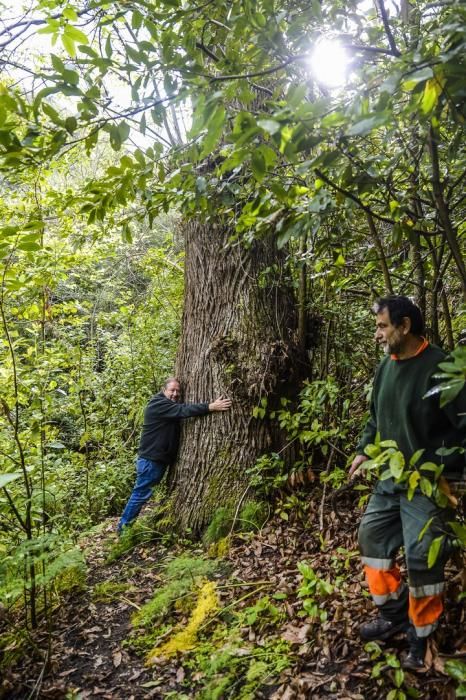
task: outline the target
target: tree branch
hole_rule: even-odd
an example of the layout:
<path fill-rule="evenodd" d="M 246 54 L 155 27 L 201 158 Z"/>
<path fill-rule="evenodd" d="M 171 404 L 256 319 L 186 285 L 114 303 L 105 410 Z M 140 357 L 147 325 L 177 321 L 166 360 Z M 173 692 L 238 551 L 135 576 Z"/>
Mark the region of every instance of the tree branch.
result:
<path fill-rule="evenodd" d="M 391 49 L 391 53 L 396 57 L 400 57 L 401 55 L 400 51 L 397 49 L 394 37 L 390 27 L 388 17 L 384 3 L 384 0 L 377 0 L 377 4 L 381 14 L 382 20 L 387 38 Z"/>
<path fill-rule="evenodd" d="M 306 52 L 303 54 L 298 54 L 289 58 L 279 65 L 260 71 L 251 72 L 251 73 L 227 75 L 215 76 L 210 78 L 210 82 L 216 82 L 251 78 L 271 74 L 282 69 L 293 62 L 305 59 L 309 56 Z"/>
<path fill-rule="evenodd" d="M 440 175 L 440 169 L 438 153 L 437 135 L 432 125 L 429 132 L 428 143 L 432 166 L 432 187 L 438 215 L 443 227 L 448 244 L 452 253 L 462 280 L 463 293 L 466 297 L 466 266 L 458 244 L 457 234 L 451 222 L 449 214 L 448 207 L 443 194 L 444 187 Z"/>

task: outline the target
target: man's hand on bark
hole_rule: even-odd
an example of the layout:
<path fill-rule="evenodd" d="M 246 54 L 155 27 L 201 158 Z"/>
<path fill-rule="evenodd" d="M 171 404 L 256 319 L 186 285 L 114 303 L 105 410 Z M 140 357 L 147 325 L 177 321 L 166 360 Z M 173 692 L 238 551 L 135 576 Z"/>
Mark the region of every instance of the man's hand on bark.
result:
<path fill-rule="evenodd" d="M 209 404 L 209 412 L 224 411 L 229 410 L 232 404 L 231 399 L 227 398 L 220 397 L 216 399 L 216 400 Z"/>
<path fill-rule="evenodd" d="M 359 468 L 362 463 L 368 460 L 368 457 L 365 455 L 360 455 L 360 454 L 355 456 L 350 467 L 349 472 L 349 479 L 352 480 L 359 475 Z"/>

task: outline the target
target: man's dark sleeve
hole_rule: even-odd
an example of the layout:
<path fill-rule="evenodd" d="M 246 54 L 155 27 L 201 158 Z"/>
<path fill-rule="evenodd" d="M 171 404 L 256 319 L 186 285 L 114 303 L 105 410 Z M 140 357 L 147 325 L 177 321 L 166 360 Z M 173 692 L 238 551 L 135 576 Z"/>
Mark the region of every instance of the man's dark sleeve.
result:
<path fill-rule="evenodd" d="M 203 403 L 176 403 L 165 397 L 156 403 L 156 414 L 160 417 L 168 420 L 172 419 L 176 420 L 199 416 L 209 413 L 209 404 L 205 402 Z"/>

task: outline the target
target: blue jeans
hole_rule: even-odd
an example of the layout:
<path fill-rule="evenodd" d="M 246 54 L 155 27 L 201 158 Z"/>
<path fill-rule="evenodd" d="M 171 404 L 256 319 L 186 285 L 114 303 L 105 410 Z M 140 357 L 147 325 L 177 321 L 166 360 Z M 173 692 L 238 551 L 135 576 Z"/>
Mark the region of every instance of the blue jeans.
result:
<path fill-rule="evenodd" d="M 136 519 L 144 504 L 148 501 L 152 494 L 153 487 L 161 481 L 165 472 L 166 466 L 159 462 L 154 462 L 145 458 L 138 457 L 136 463 L 136 469 L 137 475 L 133 490 L 127 503 L 117 527 L 118 533 L 125 526 L 129 524 Z"/>

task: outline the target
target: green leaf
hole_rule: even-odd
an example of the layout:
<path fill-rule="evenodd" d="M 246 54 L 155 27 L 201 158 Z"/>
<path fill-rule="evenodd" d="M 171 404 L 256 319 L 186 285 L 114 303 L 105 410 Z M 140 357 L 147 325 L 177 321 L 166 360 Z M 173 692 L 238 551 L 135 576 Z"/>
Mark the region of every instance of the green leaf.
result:
<path fill-rule="evenodd" d="M 440 83 L 435 79 L 428 80 L 425 86 L 421 102 L 421 111 L 425 114 L 429 114 L 435 107 L 442 92 L 442 87 Z"/>
<path fill-rule="evenodd" d="M 409 461 L 409 466 L 414 466 L 420 458 L 426 449 L 424 448 L 417 450 L 411 457 Z"/>
<path fill-rule="evenodd" d="M 121 121 L 118 126 L 118 130 L 120 137 L 121 143 L 123 143 L 128 137 L 130 133 L 130 125 L 125 121 Z"/>
<path fill-rule="evenodd" d="M 418 541 L 420 542 L 423 538 L 427 530 L 430 526 L 433 521 L 433 517 L 429 519 L 425 524 L 418 536 Z"/>
<path fill-rule="evenodd" d="M 78 19 L 78 15 L 76 11 L 73 7 L 67 6 L 69 7 L 65 7 L 62 13 L 64 18 L 65 18 L 71 21 L 77 21 Z"/>
<path fill-rule="evenodd" d="M 438 465 L 434 463 L 430 462 L 426 462 L 426 463 L 421 464 L 420 469 L 424 471 L 429 471 L 435 473 L 436 473 L 438 469 Z"/>
<path fill-rule="evenodd" d="M 62 33 L 61 38 L 62 44 L 65 50 L 68 54 L 70 57 L 75 58 L 76 56 L 76 52 L 75 43 L 73 39 L 67 35 Z"/>
<path fill-rule="evenodd" d="M 77 127 L 77 121 L 75 117 L 71 116 L 66 118 L 65 123 L 65 127 L 67 131 L 70 135 L 73 134 Z"/>
<path fill-rule="evenodd" d="M 443 388 L 440 397 L 440 406 L 441 408 L 445 407 L 448 403 L 454 400 L 463 389 L 466 383 L 464 379 L 460 379 L 452 382 L 447 386 Z"/>
<path fill-rule="evenodd" d="M 262 182 L 266 172 L 266 166 L 264 156 L 260 151 L 261 150 L 257 149 L 253 151 L 251 159 L 251 166 L 253 175 L 258 182 Z"/>
<path fill-rule="evenodd" d="M 411 489 L 415 489 L 420 481 L 421 477 L 420 473 L 418 471 L 414 471 L 410 474 L 408 482 L 409 486 Z"/>
<path fill-rule="evenodd" d="M 389 464 L 390 471 L 394 479 L 399 479 L 403 472 L 405 465 L 405 458 L 401 452 L 397 451 L 390 457 Z"/>
<path fill-rule="evenodd" d="M 434 76 L 432 68 L 426 67 L 410 75 L 402 84 L 403 89 L 410 91 L 420 83 L 430 79 Z"/>
<path fill-rule="evenodd" d="M 0 488 L 4 488 L 7 484 L 12 482 L 18 479 L 22 476 L 21 472 L 16 472 L 14 473 L 0 474 Z"/>
<path fill-rule="evenodd" d="M 133 238 L 130 226 L 128 222 L 127 222 L 123 225 L 122 230 L 122 238 L 125 242 L 130 244 L 133 242 Z"/>
<path fill-rule="evenodd" d="M 466 663 L 458 659 L 448 660 L 445 664 L 445 669 L 450 676 L 456 680 L 460 682 L 466 681 Z"/>
<path fill-rule="evenodd" d="M 51 119 L 54 124 L 58 125 L 62 125 L 62 120 L 60 116 L 56 110 L 49 104 L 45 102 L 42 106 L 42 108 L 43 112 Z"/>
<path fill-rule="evenodd" d="M 129 58 L 137 65 L 139 65 L 141 61 L 141 54 L 135 49 L 128 44 L 126 44 L 125 47 L 126 52 Z"/>
<path fill-rule="evenodd" d="M 442 545 L 445 538 L 445 534 L 434 539 L 430 545 L 428 555 L 428 568 L 432 568 L 437 560 Z"/>
<path fill-rule="evenodd" d="M 63 73 L 63 78 L 65 82 L 71 85 L 77 85 L 79 82 L 79 74 L 75 71 L 67 69 L 65 69 Z"/>
<path fill-rule="evenodd" d="M 392 117 L 389 112 L 383 112 L 367 117 L 357 122 L 352 126 L 349 129 L 347 133 L 352 136 L 359 136 L 367 134 L 373 130 L 382 126 L 388 123 Z"/>
<path fill-rule="evenodd" d="M 89 43 L 87 35 L 76 27 L 72 25 L 67 24 L 64 29 L 64 36 L 66 36 L 75 42 L 85 44 Z"/>
<path fill-rule="evenodd" d="M 421 477 L 420 483 L 420 487 L 423 494 L 430 498 L 432 496 L 433 490 L 433 486 L 431 481 L 424 477 Z"/>
<path fill-rule="evenodd" d="M 37 115 L 38 110 L 41 103 L 44 98 L 52 94 L 60 92 L 60 88 L 57 86 L 50 87 L 44 88 L 38 92 L 34 100 L 33 107 L 33 112 Z"/>
<path fill-rule="evenodd" d="M 207 128 L 207 134 L 203 143 L 203 148 L 201 154 L 201 158 L 211 154 L 221 137 L 223 130 L 226 114 L 225 107 L 221 104 L 219 104 L 208 121 Z"/>
<path fill-rule="evenodd" d="M 42 247 L 40 243 L 34 241 L 28 240 L 22 240 L 18 243 L 17 248 L 19 249 L 27 252 L 31 252 L 41 250 Z"/>
<path fill-rule="evenodd" d="M 387 448 L 393 448 L 397 449 L 398 447 L 397 442 L 394 440 L 384 440 L 379 443 L 380 447 Z"/>
<path fill-rule="evenodd" d="M 270 119 L 261 119 L 257 121 L 257 125 L 262 129 L 271 135 L 272 135 L 280 131 L 282 125 L 278 122 Z"/>
<path fill-rule="evenodd" d="M 394 676 L 394 681 L 397 688 L 401 688 L 402 685 L 404 681 L 404 673 L 402 669 L 398 667 L 395 671 Z"/>
<path fill-rule="evenodd" d="M 456 521 L 451 521 L 453 522 L 449 522 L 449 525 L 458 539 L 460 540 L 463 545 L 466 545 L 466 526 Z"/>
<path fill-rule="evenodd" d="M 65 444 L 59 441 L 52 441 L 48 443 L 47 442 L 47 447 L 51 449 L 61 450 L 66 448 Z"/>
<path fill-rule="evenodd" d="M 368 444 L 364 449 L 364 453 L 368 456 L 372 458 L 373 458 L 377 457 L 380 453 L 380 449 L 378 445 Z"/>
<path fill-rule="evenodd" d="M 424 399 L 437 394 L 440 393 L 440 406 L 442 407 L 455 398 L 461 391 L 466 382 L 463 378 L 458 378 L 437 385 L 429 390 L 423 397 Z"/>
<path fill-rule="evenodd" d="M 51 54 L 51 59 L 52 65 L 57 72 L 61 74 L 66 70 L 65 66 L 63 62 L 57 55 L 53 54 Z"/>

